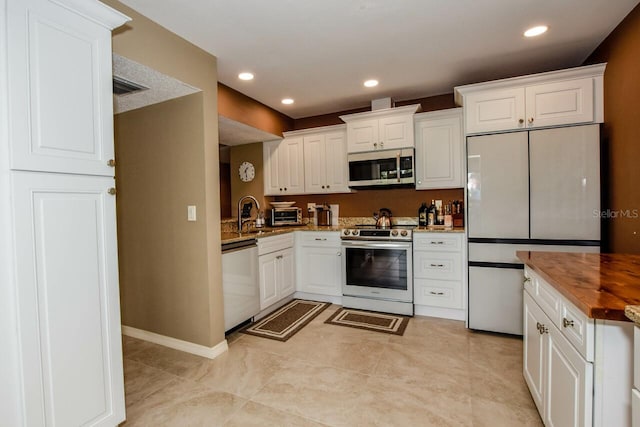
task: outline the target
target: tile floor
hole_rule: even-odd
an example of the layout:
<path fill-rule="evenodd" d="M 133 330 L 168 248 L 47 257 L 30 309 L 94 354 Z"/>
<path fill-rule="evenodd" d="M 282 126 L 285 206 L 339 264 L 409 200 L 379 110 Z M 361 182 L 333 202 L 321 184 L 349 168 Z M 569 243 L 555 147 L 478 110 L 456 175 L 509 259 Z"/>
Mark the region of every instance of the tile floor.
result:
<path fill-rule="evenodd" d="M 467 331 L 462 322 L 415 316 L 401 337 L 322 323 L 339 307 L 333 305 L 323 312 L 300 332 L 285 343 L 243 334 L 229 336 L 229 351 L 214 361 L 124 336 L 124 356 L 127 421 L 124 426 L 397 426 L 542 426 L 541 422 L 522 377 L 522 341 L 517 338 Z"/>

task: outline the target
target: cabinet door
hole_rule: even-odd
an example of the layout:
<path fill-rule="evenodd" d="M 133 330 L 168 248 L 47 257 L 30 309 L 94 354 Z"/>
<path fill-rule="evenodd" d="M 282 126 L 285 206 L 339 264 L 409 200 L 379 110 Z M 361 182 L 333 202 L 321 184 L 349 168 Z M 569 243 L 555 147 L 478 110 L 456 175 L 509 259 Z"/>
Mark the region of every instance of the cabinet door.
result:
<path fill-rule="evenodd" d="M 524 88 L 512 88 L 514 89 L 492 90 L 480 91 L 466 95 L 464 100 L 465 104 L 465 121 L 467 134 L 492 132 L 506 130 L 521 129 L 525 127 L 525 92 Z"/>
<path fill-rule="evenodd" d="M 279 167 L 278 173 L 281 191 L 279 194 L 300 194 L 304 193 L 304 164 L 303 137 L 296 138 L 286 138 L 278 145 Z"/>
<path fill-rule="evenodd" d="M 301 282 L 298 287 L 300 291 L 324 295 L 337 296 L 342 296 L 341 282 L 342 272 L 340 245 L 329 247 L 302 247 L 300 254 L 301 258 L 299 262 L 301 272 L 300 277 Z"/>
<path fill-rule="evenodd" d="M 281 141 L 279 139 L 274 141 L 263 142 L 263 147 L 264 189 L 265 195 L 278 195 L 282 193 L 282 185 L 280 181 L 279 170 L 281 169 L 280 160 L 278 156 L 278 147 Z"/>
<path fill-rule="evenodd" d="M 260 308 L 262 311 L 279 300 L 278 289 L 278 260 L 279 252 L 259 256 L 259 271 L 260 293 Z"/>
<path fill-rule="evenodd" d="M 111 44 L 111 31 L 94 20 L 55 3 L 35 0 L 9 0 L 8 5 L 10 19 L 7 28 L 8 46 L 10 118 L 11 164 L 12 169 L 113 176 L 115 170 L 106 163 L 114 158 L 113 131 Z"/>
<path fill-rule="evenodd" d="M 304 144 L 304 176 L 305 192 L 310 193 L 322 193 L 326 192 L 327 182 L 327 162 L 325 144 L 325 135 L 319 134 L 317 135 L 306 136 L 303 138 Z"/>
<path fill-rule="evenodd" d="M 351 153 L 371 151 L 378 148 L 379 138 L 379 123 L 378 119 L 372 119 L 368 120 L 362 120 L 352 121 L 347 123 L 347 130 L 348 152 Z"/>
<path fill-rule="evenodd" d="M 416 155 L 416 189 L 453 188 L 464 187 L 462 171 L 463 167 L 462 149 L 463 139 L 462 134 L 461 117 L 456 117 L 422 121 L 416 124 L 417 128 Z"/>
<path fill-rule="evenodd" d="M 295 293 L 295 261 L 293 248 L 289 248 L 282 251 L 277 255 L 278 267 L 279 270 L 277 288 L 278 286 L 278 300 Z"/>
<path fill-rule="evenodd" d="M 413 148 L 414 142 L 413 114 L 407 115 L 384 117 L 379 119 L 379 124 L 380 140 L 377 149 L 384 149 Z"/>
<path fill-rule="evenodd" d="M 348 181 L 348 166 L 346 140 L 345 132 L 337 132 L 333 133 L 329 133 L 325 135 L 325 152 L 326 174 L 326 188 L 327 192 L 349 192 Z"/>
<path fill-rule="evenodd" d="M 115 197 L 106 192 L 114 184 L 113 178 L 29 172 L 16 172 L 13 176 L 13 189 L 17 263 L 17 282 L 21 351 L 24 369 L 25 425 L 116 425 L 124 419 L 124 401 L 116 233 Z"/>
<path fill-rule="evenodd" d="M 545 382 L 545 368 L 547 337 L 545 333 L 541 333 L 541 327 L 549 328 L 551 322 L 533 300 L 526 291 L 524 292 L 523 335 L 523 375 L 528 386 L 532 397 L 542 418 L 544 419 L 544 396 L 546 383 Z"/>
<path fill-rule="evenodd" d="M 536 127 L 593 122 L 594 118 L 593 88 L 594 84 L 592 78 L 579 79 L 526 87 L 526 108 L 527 126 Z"/>
<path fill-rule="evenodd" d="M 545 425 L 552 426 L 592 426 L 593 386 L 593 365 L 585 361 L 554 325 L 549 326 L 547 357 L 548 361 L 546 376 L 547 392 L 545 399 Z"/>

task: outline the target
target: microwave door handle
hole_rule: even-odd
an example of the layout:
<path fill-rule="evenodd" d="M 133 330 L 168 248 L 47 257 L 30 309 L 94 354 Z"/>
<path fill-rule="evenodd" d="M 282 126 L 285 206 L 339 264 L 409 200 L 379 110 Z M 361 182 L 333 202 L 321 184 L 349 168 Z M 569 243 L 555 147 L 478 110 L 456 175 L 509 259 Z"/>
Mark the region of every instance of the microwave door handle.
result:
<path fill-rule="evenodd" d="M 401 182 L 400 170 L 401 170 L 400 164 L 401 154 L 399 150 L 396 155 L 396 161 L 397 177 L 397 181 L 398 183 Z"/>

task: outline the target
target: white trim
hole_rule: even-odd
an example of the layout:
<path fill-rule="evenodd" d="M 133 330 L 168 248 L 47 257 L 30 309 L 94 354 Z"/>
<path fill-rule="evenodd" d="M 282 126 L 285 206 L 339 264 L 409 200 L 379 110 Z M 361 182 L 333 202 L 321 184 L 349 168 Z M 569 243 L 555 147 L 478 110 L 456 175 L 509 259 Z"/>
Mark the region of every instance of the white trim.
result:
<path fill-rule="evenodd" d="M 124 325 L 122 325 L 122 334 L 131 337 L 154 343 L 160 345 L 200 356 L 211 359 L 214 359 L 224 353 L 228 350 L 228 345 L 226 339 L 212 347 L 208 347 L 201 345 L 158 334 Z"/>
<path fill-rule="evenodd" d="M 454 108 L 416 113 L 414 116 L 414 123 L 417 123 L 423 120 L 430 120 L 444 118 L 458 117 L 459 116 L 462 120 L 463 114 L 463 108 L 461 107 Z"/>
<path fill-rule="evenodd" d="M 338 305 L 342 305 L 342 296 L 335 296 L 318 294 L 299 291 L 294 292 L 294 298 L 306 300 L 323 302 L 327 302 Z"/>
<path fill-rule="evenodd" d="M 345 122 L 364 119 L 373 119 L 383 117 L 391 117 L 399 115 L 412 115 L 417 112 L 419 112 L 421 108 L 421 104 L 414 104 L 412 105 L 383 109 L 371 111 L 368 111 L 339 116 L 339 118 Z"/>
<path fill-rule="evenodd" d="M 315 134 L 319 133 L 334 132 L 342 132 L 342 131 L 346 132 L 346 124 L 338 124 L 340 125 L 335 125 L 319 127 L 303 129 L 299 130 L 282 132 L 284 137 L 291 137 L 295 136 Z"/>
<path fill-rule="evenodd" d="M 49 0 L 49 1 L 80 15 L 106 28 L 110 31 L 125 24 L 127 22 L 133 20 L 119 11 L 98 1 L 76 0 Z"/>
<path fill-rule="evenodd" d="M 453 320 L 466 321 L 466 314 L 465 310 L 459 309 L 455 309 L 436 307 L 420 305 L 414 305 L 414 315 L 433 317 L 449 319 Z"/>

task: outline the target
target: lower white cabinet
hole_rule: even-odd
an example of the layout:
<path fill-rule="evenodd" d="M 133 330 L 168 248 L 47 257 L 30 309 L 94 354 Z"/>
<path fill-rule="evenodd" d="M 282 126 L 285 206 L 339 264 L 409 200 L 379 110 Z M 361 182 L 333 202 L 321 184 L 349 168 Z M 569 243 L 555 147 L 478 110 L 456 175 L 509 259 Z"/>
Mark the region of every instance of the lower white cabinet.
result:
<path fill-rule="evenodd" d="M 414 301 L 416 314 L 451 318 L 460 320 L 464 319 L 464 292 L 465 275 L 462 268 L 465 264 L 463 247 L 464 233 L 440 232 L 431 232 L 425 233 L 415 232 L 413 238 Z"/>
<path fill-rule="evenodd" d="M 632 323 L 588 318 L 548 283 L 529 268 L 525 266 L 525 282 L 523 300 L 523 332 L 523 376 L 545 426 L 630 426 L 631 418 L 632 356 Z M 576 336 L 582 337 L 579 341 Z"/>
<path fill-rule="evenodd" d="M 342 291 L 341 287 L 342 281 L 341 246 L 339 232 L 322 231 L 322 232 L 303 231 L 299 233 L 298 241 L 299 247 L 297 290 L 301 292 L 330 296 L 342 296 Z"/>
<path fill-rule="evenodd" d="M 284 235 L 258 239 L 258 256 L 260 292 L 260 309 L 263 310 L 294 293 L 295 289 L 295 259 L 293 247 L 293 233 L 288 233 Z"/>

